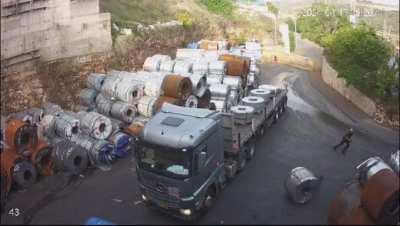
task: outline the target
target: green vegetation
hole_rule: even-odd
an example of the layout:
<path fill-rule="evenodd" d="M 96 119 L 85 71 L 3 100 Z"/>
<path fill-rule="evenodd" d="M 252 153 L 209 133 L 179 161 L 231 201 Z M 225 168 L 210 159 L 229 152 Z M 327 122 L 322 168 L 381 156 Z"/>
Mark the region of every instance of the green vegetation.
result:
<path fill-rule="evenodd" d="M 289 29 L 289 31 L 293 31 L 294 33 L 295 29 L 295 23 L 293 19 L 291 18 L 286 18 L 285 21 L 286 24 L 287 22 Z"/>
<path fill-rule="evenodd" d="M 194 22 L 194 18 L 186 11 L 179 13 L 178 16 L 178 21 L 180 21 L 183 25 L 184 27 L 188 28 L 192 27 Z"/>
<path fill-rule="evenodd" d="M 277 17 L 279 13 L 279 11 L 277 7 L 270 2 L 267 2 L 267 10 L 273 14 L 276 16 L 274 17 Z"/>
<path fill-rule="evenodd" d="M 290 52 L 294 52 L 296 47 L 295 34 L 293 31 L 290 31 L 289 34 L 290 50 Z"/>
<path fill-rule="evenodd" d="M 355 28 L 349 27 L 344 27 L 340 29 L 334 34 L 326 36 L 323 41 L 327 58 L 332 65 L 338 72 L 340 77 L 343 77 L 347 83 L 353 85 L 364 93 L 373 98 L 377 98 L 381 100 L 386 99 L 391 97 L 393 88 L 397 85 L 395 71 L 388 67 L 388 63 L 391 56 L 392 50 L 388 42 L 376 35 L 375 30 L 363 24 Z"/>
<path fill-rule="evenodd" d="M 231 16 L 234 10 L 234 6 L 232 0 L 201 0 L 201 3 L 205 5 L 210 12 L 211 12 L 225 16 Z"/>

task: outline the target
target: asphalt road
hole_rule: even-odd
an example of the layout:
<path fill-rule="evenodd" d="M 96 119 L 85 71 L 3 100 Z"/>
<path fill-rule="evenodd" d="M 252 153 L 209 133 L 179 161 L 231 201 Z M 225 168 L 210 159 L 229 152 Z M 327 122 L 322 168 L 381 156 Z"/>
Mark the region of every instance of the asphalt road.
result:
<path fill-rule="evenodd" d="M 203 218 L 196 223 L 200 224 L 326 224 L 329 205 L 336 192 L 353 177 L 356 165 L 366 158 L 377 155 L 387 159 L 391 152 L 398 149 L 398 133 L 364 121 L 363 115 L 343 100 L 306 72 L 281 65 L 263 65 L 263 82 L 280 85 L 286 82 L 289 86 L 289 107 L 278 123 L 272 126 L 258 143 L 256 157 L 248 164 L 246 169 L 228 186 L 218 199 L 213 209 Z M 61 175 L 42 181 L 29 191 L 13 193 L 6 209 L 19 208 L 21 216 L 2 215 L 0 223 L 51 224 L 83 224 L 90 216 L 97 216 L 119 224 L 181 224 L 183 223 L 158 212 L 147 209 L 141 202 L 132 159 L 127 159 L 117 162 L 111 171 L 90 170 L 84 177 L 75 178 L 71 181 Z M 303 165 L 318 175 L 324 176 L 321 186 L 311 201 L 305 205 L 294 205 L 287 198 L 283 183 L 291 169 Z M 338 142 L 347 129 L 352 126 L 356 129 L 354 139 L 347 156 L 332 151 L 332 146 Z"/>

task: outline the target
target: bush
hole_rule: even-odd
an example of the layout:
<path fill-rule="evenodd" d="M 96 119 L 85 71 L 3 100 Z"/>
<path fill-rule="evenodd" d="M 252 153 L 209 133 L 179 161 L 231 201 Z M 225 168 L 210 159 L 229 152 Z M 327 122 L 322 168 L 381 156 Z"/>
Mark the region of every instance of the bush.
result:
<path fill-rule="evenodd" d="M 192 16 L 186 11 L 184 12 L 182 12 L 178 14 L 178 21 L 180 21 L 183 25 L 184 27 L 189 28 L 193 26 L 194 20 Z"/>
<path fill-rule="evenodd" d="M 234 6 L 232 0 L 201 0 L 201 3 L 205 5 L 209 11 L 213 12 L 214 13 L 226 16 L 232 15 L 234 8 Z"/>
<path fill-rule="evenodd" d="M 290 52 L 294 52 L 296 47 L 295 33 L 292 31 L 290 31 L 289 34 L 290 50 Z"/>

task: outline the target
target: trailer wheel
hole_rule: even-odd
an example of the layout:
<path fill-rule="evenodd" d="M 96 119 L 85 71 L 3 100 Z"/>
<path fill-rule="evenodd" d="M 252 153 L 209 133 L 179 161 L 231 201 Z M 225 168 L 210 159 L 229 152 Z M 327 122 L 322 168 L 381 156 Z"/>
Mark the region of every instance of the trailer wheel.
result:
<path fill-rule="evenodd" d="M 279 118 L 279 109 L 276 113 L 275 111 L 273 123 L 275 124 L 275 122 L 276 124 Z"/>
<path fill-rule="evenodd" d="M 240 173 L 245 167 L 247 163 L 246 152 L 245 153 L 240 155 L 238 158 L 238 173 Z"/>
<path fill-rule="evenodd" d="M 259 129 L 257 131 L 257 138 L 260 138 L 264 136 L 265 132 L 265 126 L 263 125 L 261 125 Z"/>
<path fill-rule="evenodd" d="M 247 160 L 251 160 L 254 156 L 256 151 L 256 142 L 253 140 L 252 139 L 249 143 L 249 146 L 247 150 Z"/>

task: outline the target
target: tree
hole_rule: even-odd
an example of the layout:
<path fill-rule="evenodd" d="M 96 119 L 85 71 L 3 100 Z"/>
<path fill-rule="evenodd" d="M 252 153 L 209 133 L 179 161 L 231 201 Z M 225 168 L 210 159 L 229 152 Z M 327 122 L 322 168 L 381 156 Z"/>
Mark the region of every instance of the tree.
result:
<path fill-rule="evenodd" d="M 274 42 L 276 45 L 277 35 L 277 23 L 279 12 L 278 8 L 270 2 L 267 2 L 267 10 L 273 14 L 274 14 L 275 18 L 274 23 L 275 30 L 274 28 Z"/>
<path fill-rule="evenodd" d="M 295 33 L 292 31 L 290 31 L 289 34 L 290 50 L 290 52 L 294 52 L 296 47 Z"/>

